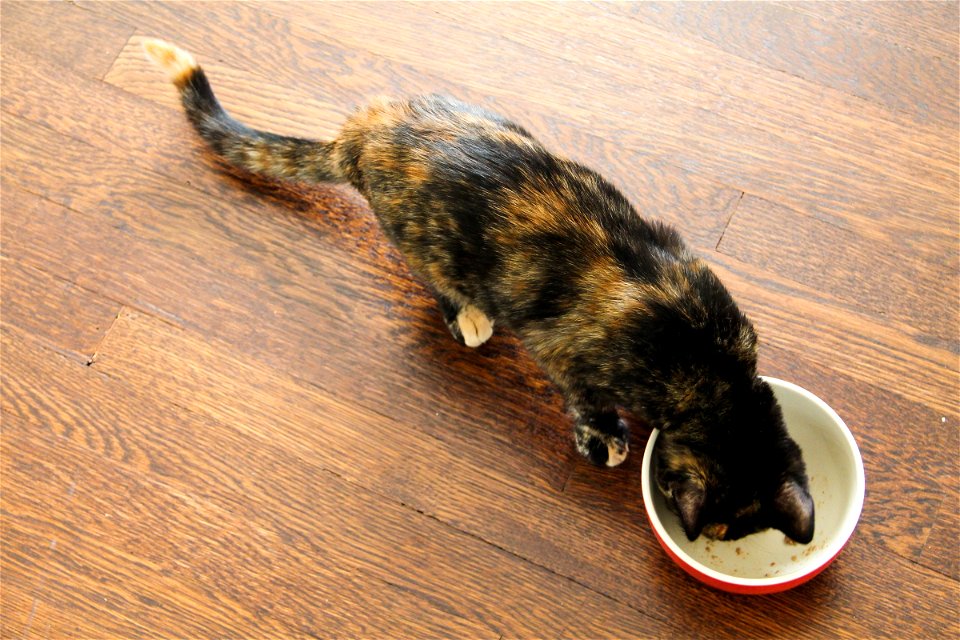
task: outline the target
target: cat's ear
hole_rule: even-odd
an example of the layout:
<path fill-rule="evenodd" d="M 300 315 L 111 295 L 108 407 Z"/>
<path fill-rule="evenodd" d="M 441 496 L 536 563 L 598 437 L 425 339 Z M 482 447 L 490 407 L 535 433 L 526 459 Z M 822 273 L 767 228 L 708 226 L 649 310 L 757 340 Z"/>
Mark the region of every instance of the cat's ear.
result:
<path fill-rule="evenodd" d="M 690 541 L 695 540 L 700 534 L 704 525 L 702 518 L 703 509 L 706 499 L 705 489 L 701 483 L 691 479 L 685 479 L 674 486 L 672 496 L 685 533 Z"/>
<path fill-rule="evenodd" d="M 784 533 L 790 538 L 798 543 L 807 544 L 812 540 L 814 533 L 814 502 L 806 487 L 793 478 L 784 481 L 774 498 L 773 507 L 775 515 L 775 527 Z"/>

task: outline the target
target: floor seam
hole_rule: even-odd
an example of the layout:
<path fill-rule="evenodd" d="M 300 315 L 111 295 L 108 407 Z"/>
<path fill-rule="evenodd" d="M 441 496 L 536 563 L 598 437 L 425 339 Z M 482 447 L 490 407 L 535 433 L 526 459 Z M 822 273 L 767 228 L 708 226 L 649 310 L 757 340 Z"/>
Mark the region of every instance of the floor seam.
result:
<path fill-rule="evenodd" d="M 734 205 L 731 212 L 726 221 L 722 230 L 719 238 L 714 248 L 714 250 L 718 251 L 727 230 L 733 220 L 746 193 L 745 191 L 741 191 L 736 203 Z"/>

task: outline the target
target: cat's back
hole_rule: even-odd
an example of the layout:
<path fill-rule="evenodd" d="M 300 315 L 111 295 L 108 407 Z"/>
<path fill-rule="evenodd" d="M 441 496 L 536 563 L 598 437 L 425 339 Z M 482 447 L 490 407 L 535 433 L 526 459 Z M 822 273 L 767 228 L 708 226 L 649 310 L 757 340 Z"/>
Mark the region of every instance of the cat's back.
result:
<path fill-rule="evenodd" d="M 494 112 L 441 95 L 425 95 L 406 100 L 377 99 L 350 117 L 342 132 L 341 153 L 365 176 L 361 190 L 376 200 L 381 192 L 422 191 L 419 200 L 430 198 L 451 203 L 468 198 L 473 200 L 478 214 L 482 213 L 480 200 L 496 209 L 500 221 L 517 223 L 523 227 L 534 225 L 570 232 L 572 226 L 584 229 L 606 224 L 614 232 L 629 232 L 636 216 L 624 197 L 596 173 L 548 150 L 523 127 Z"/>
<path fill-rule="evenodd" d="M 643 220 L 619 191 L 596 172 L 547 150 L 525 129 L 498 114 L 442 96 L 424 96 L 405 101 L 378 100 L 353 116 L 344 129 L 343 144 L 353 150 L 362 188 L 388 233 L 418 271 L 450 281 L 515 326 L 564 314 L 588 291 L 603 287 L 625 292 L 624 280 L 639 282 L 655 280 L 663 260 L 672 261 L 686 253 L 681 240 L 670 228 Z"/>
<path fill-rule="evenodd" d="M 356 164 L 359 170 L 369 176 L 366 186 L 374 191 L 383 185 L 375 180 L 386 178 L 391 182 L 406 179 L 417 185 L 430 174 L 452 179 L 475 172 L 489 172 L 491 167 L 509 164 L 504 156 L 505 148 L 514 147 L 535 153 L 542 148 L 525 129 L 494 112 L 441 95 L 425 95 L 406 100 L 375 99 L 352 115 L 343 128 L 340 142 L 348 161 Z"/>

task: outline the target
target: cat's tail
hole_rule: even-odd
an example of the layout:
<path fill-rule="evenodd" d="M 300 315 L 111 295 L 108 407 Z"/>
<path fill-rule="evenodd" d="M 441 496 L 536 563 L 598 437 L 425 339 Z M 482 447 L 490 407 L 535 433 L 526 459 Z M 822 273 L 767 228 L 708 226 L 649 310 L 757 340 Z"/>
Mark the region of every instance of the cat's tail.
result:
<path fill-rule="evenodd" d="M 259 131 L 246 126 L 231 117 L 222 107 L 215 96 L 204 72 L 189 52 L 161 40 L 149 39 L 142 44 L 147 58 L 165 70 L 179 91 L 187 115 L 196 130 L 214 151 L 233 165 L 253 173 L 275 178 L 312 182 L 344 182 L 346 178 L 337 159 L 335 142 L 314 141 Z"/>

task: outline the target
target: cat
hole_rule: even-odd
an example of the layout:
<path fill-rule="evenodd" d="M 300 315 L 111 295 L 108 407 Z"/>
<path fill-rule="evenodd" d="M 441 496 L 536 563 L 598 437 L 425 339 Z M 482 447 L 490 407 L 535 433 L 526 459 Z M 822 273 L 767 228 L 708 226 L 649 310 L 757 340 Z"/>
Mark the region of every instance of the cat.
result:
<path fill-rule="evenodd" d="M 688 250 L 675 229 L 641 218 L 623 195 L 594 171 L 547 151 L 526 129 L 495 113 L 442 96 L 376 101 L 349 117 L 335 140 L 314 141 L 253 130 L 231 118 L 217 101 L 205 73 L 188 52 L 157 39 L 144 42 L 146 56 L 164 69 L 179 90 L 189 120 L 211 149 L 233 166 L 270 178 L 309 182 L 349 183 L 365 196 L 385 233 L 432 291 L 452 336 L 466 347 L 478 347 L 491 337 L 495 324 L 512 330 L 562 393 L 573 420 L 576 449 L 597 465 L 617 466 L 628 456 L 628 428 L 617 409 L 642 415 L 661 431 L 655 479 L 689 538 L 736 539 L 766 528 L 777 528 L 799 543 L 809 543 L 814 532 L 814 509 L 800 449 L 788 435 L 772 390 L 757 374 L 757 339 L 754 329 L 710 268 Z"/>

